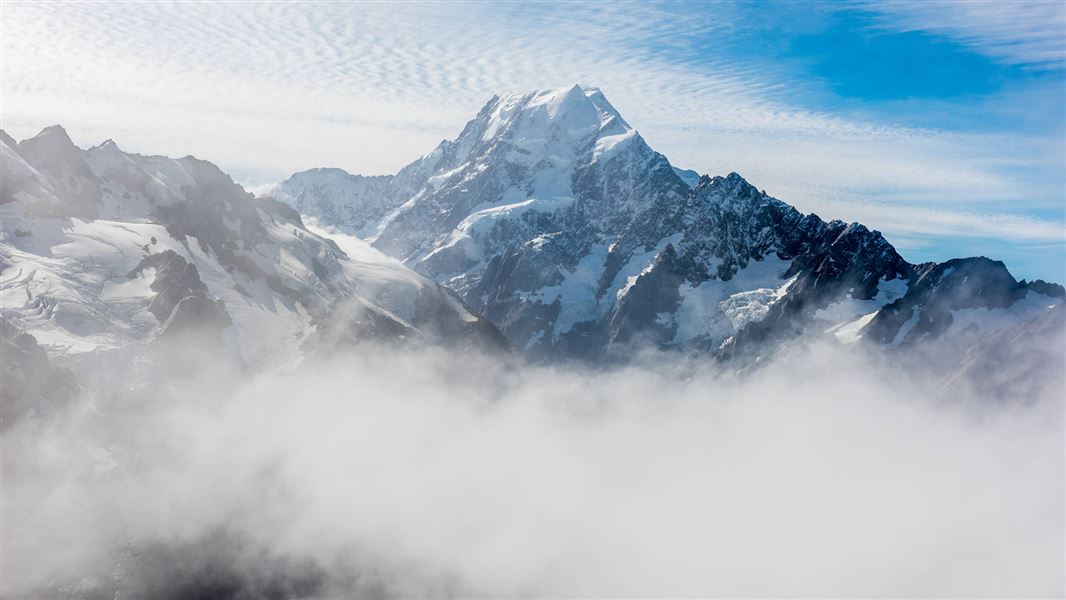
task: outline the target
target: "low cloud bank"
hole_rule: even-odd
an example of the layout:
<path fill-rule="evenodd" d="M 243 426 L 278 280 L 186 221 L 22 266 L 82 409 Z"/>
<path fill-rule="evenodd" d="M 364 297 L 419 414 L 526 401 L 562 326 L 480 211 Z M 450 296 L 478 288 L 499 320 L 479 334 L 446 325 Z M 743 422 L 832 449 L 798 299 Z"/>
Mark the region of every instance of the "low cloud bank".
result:
<path fill-rule="evenodd" d="M 742 377 L 716 371 L 708 363 L 655 360 L 606 372 L 528 366 L 430 351 L 381 350 L 334 357 L 287 374 L 173 379 L 92 392 L 61 415 L 16 425 L 3 434 L 3 595 L 102 597 L 186 596 L 199 592 L 231 597 L 461 596 L 465 597 L 832 596 L 1062 596 L 1064 590 L 1064 423 L 1062 373 L 1050 373 L 1038 396 L 1006 404 L 989 402 L 959 388 L 946 389 L 838 348 L 809 347 Z"/>

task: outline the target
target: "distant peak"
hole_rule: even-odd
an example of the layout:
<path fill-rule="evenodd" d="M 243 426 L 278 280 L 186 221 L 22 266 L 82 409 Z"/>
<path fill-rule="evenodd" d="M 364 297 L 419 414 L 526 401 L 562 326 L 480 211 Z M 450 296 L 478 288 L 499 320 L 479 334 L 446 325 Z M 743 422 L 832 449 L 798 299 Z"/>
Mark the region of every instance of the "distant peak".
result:
<path fill-rule="evenodd" d="M 42 137 L 61 136 L 69 140 L 69 136 L 64 128 L 60 124 L 50 126 L 46 127 L 34 137 Z"/>
<path fill-rule="evenodd" d="M 966 270 L 1007 270 L 1005 263 L 983 256 L 968 257 L 951 259 L 937 265 L 940 270 L 952 272 Z"/>
<path fill-rule="evenodd" d="M 343 176 L 353 176 L 352 174 L 343 169 L 336 167 L 318 167 L 296 173 L 297 175 L 308 174 Z"/>
<path fill-rule="evenodd" d="M 709 177 L 705 175 L 700 178 L 698 185 L 700 187 L 719 187 L 723 186 L 734 190 L 741 189 L 750 188 L 756 192 L 755 188 L 740 175 L 735 172 L 731 172 L 725 176 L 719 176 Z"/>
<path fill-rule="evenodd" d="M 113 140 L 109 138 L 100 144 L 90 149 L 93 150 L 102 150 L 110 152 L 121 152 L 121 150 L 118 146 Z"/>
<path fill-rule="evenodd" d="M 64 128 L 59 125 L 54 125 L 45 128 L 35 136 L 31 138 L 23 140 L 19 143 L 19 147 L 20 151 L 28 150 L 33 151 L 48 149 L 48 151 L 68 151 L 76 149 L 76 147 Z"/>

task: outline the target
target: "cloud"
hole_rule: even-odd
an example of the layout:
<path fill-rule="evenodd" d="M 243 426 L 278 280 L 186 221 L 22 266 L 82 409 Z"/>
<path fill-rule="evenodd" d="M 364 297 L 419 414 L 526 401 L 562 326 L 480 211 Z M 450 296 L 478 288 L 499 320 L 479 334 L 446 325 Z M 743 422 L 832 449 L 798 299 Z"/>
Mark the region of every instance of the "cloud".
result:
<path fill-rule="evenodd" d="M 1047 373 L 1039 395 L 1003 405 L 981 401 L 959 385 L 942 391 L 916 371 L 905 378 L 858 353 L 813 346 L 744 378 L 673 358 L 606 372 L 521 366 L 484 358 L 382 349 L 306 363 L 297 372 L 232 378 L 126 374 L 115 389 L 92 390 L 87 402 L 49 420 L 26 423 L 4 432 L 4 595 L 27 595 L 76 585 L 85 593 L 141 597 L 156 589 L 162 597 L 221 586 L 230 591 L 300 590 L 310 597 L 607 597 L 753 596 L 869 597 L 1052 596 L 1063 593 L 1063 394 L 1060 374 Z"/>
<path fill-rule="evenodd" d="M 493 93 L 564 85 L 576 81 L 598 85 L 651 144 L 681 166 L 715 174 L 736 170 L 778 197 L 801 205 L 846 196 L 852 202 L 922 202 L 929 208 L 973 214 L 1009 213 L 1045 222 L 1037 231 L 1062 225 L 1061 132 L 1039 136 L 1000 132 L 965 135 L 818 109 L 818 85 L 757 56 L 737 56 L 727 51 L 732 34 L 750 29 L 752 16 L 733 4 L 698 5 L 512 4 L 379 4 L 311 3 L 217 4 L 113 3 L 51 4 L 5 3 L 3 10 L 3 121 L 16 136 L 31 136 L 40 126 L 65 123 L 77 143 L 90 145 L 111 137 L 129 151 L 175 155 L 193 154 L 216 162 L 246 185 L 261 186 L 308 167 L 335 166 L 363 174 L 392 172 L 456 133 Z M 1051 178 L 1019 174 L 1052 172 Z"/>
<path fill-rule="evenodd" d="M 1066 231 L 1059 225 L 1015 215 L 993 214 L 970 214 L 923 208 L 911 208 L 892 206 L 876 206 L 868 205 L 860 208 L 870 221 L 883 223 L 886 228 L 905 234 L 920 234 L 928 236 L 981 237 L 1031 242 L 1066 242 Z"/>
<path fill-rule="evenodd" d="M 1034 68 L 1063 69 L 1066 65 L 1066 7 L 1060 2 L 1038 0 L 1002 2 L 985 1 L 957 2 L 946 0 L 891 0 L 858 3 L 857 7 L 877 13 L 877 25 L 883 29 L 893 31 L 923 31 L 945 36 L 1005 63 Z"/>

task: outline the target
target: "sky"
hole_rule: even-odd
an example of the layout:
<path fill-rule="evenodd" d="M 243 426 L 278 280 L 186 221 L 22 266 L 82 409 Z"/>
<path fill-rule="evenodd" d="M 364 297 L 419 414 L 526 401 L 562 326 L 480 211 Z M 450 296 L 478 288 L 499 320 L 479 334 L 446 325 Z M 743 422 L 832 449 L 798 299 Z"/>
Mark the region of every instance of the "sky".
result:
<path fill-rule="evenodd" d="M 678 166 L 710 174 L 738 172 L 758 187 L 808 213 L 862 223 L 881 231 L 912 262 L 982 254 L 1003 260 L 1018 278 L 1066 279 L 1066 5 L 1061 2 L 894 2 L 548 3 L 0 3 L 0 122 L 17 140 L 60 122 L 78 145 L 91 146 L 111 137 L 127 152 L 204 157 L 253 190 L 308 168 L 330 166 L 361 174 L 391 173 L 454 136 L 493 94 L 583 83 L 597 86 L 651 145 Z"/>

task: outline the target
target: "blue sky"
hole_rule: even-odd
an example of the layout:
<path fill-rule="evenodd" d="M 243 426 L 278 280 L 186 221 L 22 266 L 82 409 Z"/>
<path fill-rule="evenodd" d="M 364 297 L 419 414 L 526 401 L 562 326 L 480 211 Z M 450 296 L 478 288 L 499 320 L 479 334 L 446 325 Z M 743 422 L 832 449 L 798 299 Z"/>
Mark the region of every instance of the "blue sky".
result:
<path fill-rule="evenodd" d="M 322 4 L 2 3 L 0 13 L 3 128 L 20 138 L 58 121 L 84 146 L 112 137 L 127 151 L 206 157 L 251 187 L 268 184 L 300 169 L 335 165 L 355 173 L 391 173 L 460 130 L 492 93 L 584 83 L 598 86 L 653 146 L 679 165 L 715 175 L 738 171 L 761 189 L 821 217 L 857 220 L 881 230 L 912 262 L 981 254 L 1003 259 L 1017 276 L 1066 281 L 1066 7 L 1060 2 L 892 2 L 497 4 Z"/>

